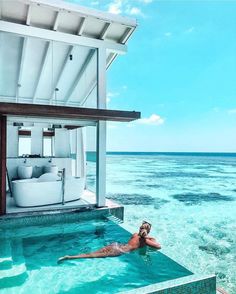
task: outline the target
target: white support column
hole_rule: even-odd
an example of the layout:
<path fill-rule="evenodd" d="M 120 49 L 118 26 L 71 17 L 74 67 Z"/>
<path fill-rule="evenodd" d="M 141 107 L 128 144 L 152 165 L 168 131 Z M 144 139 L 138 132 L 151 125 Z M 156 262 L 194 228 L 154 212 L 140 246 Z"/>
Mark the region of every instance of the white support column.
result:
<path fill-rule="evenodd" d="M 18 133 L 18 127 L 10 125 L 8 125 L 7 128 L 7 157 L 18 157 L 18 146 L 19 142 Z"/>
<path fill-rule="evenodd" d="M 96 169 L 96 198 L 97 206 L 100 207 L 105 206 L 106 202 L 106 121 L 97 121 L 97 146 Z M 98 63 L 97 61 L 98 67 L 97 73 L 98 75 L 98 81 L 97 104 L 97 108 L 102 109 L 106 109 L 106 50 L 103 48 L 98 49 Z"/>

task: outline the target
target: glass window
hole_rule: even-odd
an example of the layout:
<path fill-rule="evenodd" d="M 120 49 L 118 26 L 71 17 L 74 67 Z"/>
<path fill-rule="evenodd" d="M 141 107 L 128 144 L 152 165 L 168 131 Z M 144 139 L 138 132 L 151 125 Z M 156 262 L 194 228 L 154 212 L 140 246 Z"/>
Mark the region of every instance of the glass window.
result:
<path fill-rule="evenodd" d="M 25 137 L 27 136 L 19 136 L 19 144 L 18 155 L 21 156 L 28 154 L 31 154 L 31 137 L 29 136 Z"/>
<path fill-rule="evenodd" d="M 49 157 L 53 156 L 52 147 L 52 137 L 43 137 L 43 156 L 45 157 Z"/>

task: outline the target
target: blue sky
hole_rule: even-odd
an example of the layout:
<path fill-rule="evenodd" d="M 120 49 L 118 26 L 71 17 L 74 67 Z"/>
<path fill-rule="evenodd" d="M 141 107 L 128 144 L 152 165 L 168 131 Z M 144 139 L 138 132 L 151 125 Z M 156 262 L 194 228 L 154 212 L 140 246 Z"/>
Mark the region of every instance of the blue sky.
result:
<path fill-rule="evenodd" d="M 130 124 L 110 123 L 108 127 L 108 150 L 117 151 L 185 151 L 236 152 L 236 16 L 236 1 L 184 1 L 132 0 L 88 1 L 70 0 L 79 4 L 110 12 L 137 18 L 139 26 L 128 43 L 128 54 L 118 57 L 108 72 L 108 108 L 113 109 L 136 110 L 142 113 L 142 120 Z"/>

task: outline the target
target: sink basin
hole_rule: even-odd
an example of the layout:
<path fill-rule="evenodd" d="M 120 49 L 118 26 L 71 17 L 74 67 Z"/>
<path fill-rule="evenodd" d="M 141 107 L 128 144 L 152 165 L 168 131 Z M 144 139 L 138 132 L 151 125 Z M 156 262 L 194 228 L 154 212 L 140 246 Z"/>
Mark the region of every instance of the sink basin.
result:
<path fill-rule="evenodd" d="M 57 174 L 58 172 L 58 167 L 55 165 L 46 165 L 48 166 L 44 166 L 44 173 L 52 173 Z"/>
<path fill-rule="evenodd" d="M 18 166 L 17 173 L 18 171 L 18 177 L 21 179 L 30 179 L 32 176 L 33 171 L 33 167 L 28 165 L 20 165 L 22 166 Z"/>

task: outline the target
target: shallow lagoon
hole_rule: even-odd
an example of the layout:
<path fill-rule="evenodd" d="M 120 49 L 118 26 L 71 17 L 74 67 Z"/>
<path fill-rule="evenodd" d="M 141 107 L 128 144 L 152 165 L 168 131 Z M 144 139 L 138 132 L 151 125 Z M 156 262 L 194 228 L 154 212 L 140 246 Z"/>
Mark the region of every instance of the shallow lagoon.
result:
<path fill-rule="evenodd" d="M 232 294 L 236 294 L 236 160 L 236 156 L 210 156 L 206 154 L 202 156 L 194 156 L 190 154 L 180 155 L 140 154 L 126 155 L 122 154 L 116 155 L 107 155 L 107 189 L 108 197 L 117 201 L 125 206 L 125 220 L 124 227 L 134 232 L 144 218 L 153 224 L 152 234 L 157 236 L 163 247 L 163 252 L 196 273 L 216 274 L 218 286 L 222 286 Z M 89 164 L 91 174 L 93 173 L 94 163 Z"/>

